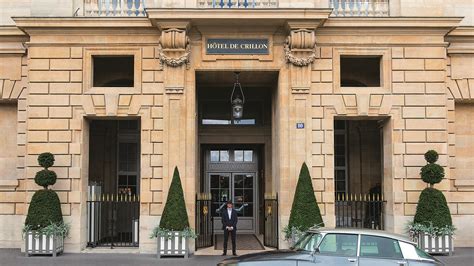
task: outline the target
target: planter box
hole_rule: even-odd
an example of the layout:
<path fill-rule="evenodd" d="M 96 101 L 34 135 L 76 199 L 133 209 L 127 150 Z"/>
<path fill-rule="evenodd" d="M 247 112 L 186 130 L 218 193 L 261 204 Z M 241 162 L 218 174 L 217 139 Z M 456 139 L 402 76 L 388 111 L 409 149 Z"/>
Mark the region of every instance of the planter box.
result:
<path fill-rule="evenodd" d="M 182 256 L 187 259 L 189 255 L 188 243 L 188 239 L 180 236 L 180 232 L 172 232 L 172 238 L 168 239 L 164 237 L 157 236 L 157 257 L 159 258 L 163 256 Z"/>
<path fill-rule="evenodd" d="M 43 234 L 39 235 L 36 231 L 28 231 L 25 236 L 25 254 L 27 257 L 31 255 L 39 255 L 37 254 L 46 255 L 51 255 L 55 257 L 59 254 L 63 253 L 64 247 L 64 238 L 57 236 L 47 236 Z"/>
<path fill-rule="evenodd" d="M 430 254 L 447 254 L 451 255 L 454 249 L 452 235 L 445 235 L 434 237 L 424 233 L 419 233 L 413 237 L 413 241 L 417 243 L 419 248 Z"/>

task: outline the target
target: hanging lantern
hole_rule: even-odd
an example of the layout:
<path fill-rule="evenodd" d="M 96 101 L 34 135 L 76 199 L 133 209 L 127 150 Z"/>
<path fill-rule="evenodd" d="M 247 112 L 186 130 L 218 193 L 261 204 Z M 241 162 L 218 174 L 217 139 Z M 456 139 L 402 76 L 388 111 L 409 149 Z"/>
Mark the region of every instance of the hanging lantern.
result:
<path fill-rule="evenodd" d="M 239 72 L 235 72 L 235 80 L 232 92 L 230 102 L 231 100 L 232 111 L 232 115 L 234 119 L 241 119 L 243 115 L 243 108 L 245 101 L 245 99 L 243 91 L 241 85 L 239 81 Z"/>

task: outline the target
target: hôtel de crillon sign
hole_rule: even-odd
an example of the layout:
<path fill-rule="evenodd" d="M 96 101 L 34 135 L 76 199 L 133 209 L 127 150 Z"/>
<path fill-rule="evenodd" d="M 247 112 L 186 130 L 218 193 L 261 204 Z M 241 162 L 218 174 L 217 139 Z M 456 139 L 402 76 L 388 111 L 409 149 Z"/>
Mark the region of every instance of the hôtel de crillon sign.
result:
<path fill-rule="evenodd" d="M 269 39 L 231 39 L 215 38 L 207 39 L 206 46 L 206 54 L 212 54 L 216 55 L 220 54 L 241 55 L 248 55 L 257 54 L 265 55 L 269 54 Z"/>

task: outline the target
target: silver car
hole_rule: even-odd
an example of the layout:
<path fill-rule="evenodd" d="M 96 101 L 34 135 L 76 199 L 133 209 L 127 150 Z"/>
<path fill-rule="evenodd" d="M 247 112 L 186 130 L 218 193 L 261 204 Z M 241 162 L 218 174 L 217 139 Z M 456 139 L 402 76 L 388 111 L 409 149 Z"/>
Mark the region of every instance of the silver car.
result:
<path fill-rule="evenodd" d="M 407 266 L 415 266 L 444 265 L 440 261 L 416 247 L 416 244 L 403 236 L 389 233 L 383 231 L 351 229 L 320 229 L 308 231 L 290 250 L 282 250 L 265 252 L 254 254 L 245 255 L 238 257 L 227 259 L 218 264 L 219 265 L 280 266 L 308 266 L 312 265 L 365 266 Z"/>

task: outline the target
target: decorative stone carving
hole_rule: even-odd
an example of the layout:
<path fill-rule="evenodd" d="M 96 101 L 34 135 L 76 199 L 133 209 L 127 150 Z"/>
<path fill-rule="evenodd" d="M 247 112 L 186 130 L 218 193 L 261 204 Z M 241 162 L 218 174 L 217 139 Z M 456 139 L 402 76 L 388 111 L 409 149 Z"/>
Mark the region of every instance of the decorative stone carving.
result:
<path fill-rule="evenodd" d="M 300 66 L 301 67 L 310 65 L 316 58 L 316 41 L 315 34 L 314 30 L 302 29 L 298 29 L 294 30 L 291 30 L 289 35 L 286 40 L 284 47 L 285 54 L 285 58 L 287 62 L 291 63 L 296 66 Z M 305 52 L 310 54 L 305 57 L 298 57 L 294 55 L 294 52 Z"/>
<path fill-rule="evenodd" d="M 158 50 L 160 62 L 169 66 L 173 67 L 177 67 L 189 63 L 190 51 L 191 53 L 189 39 L 186 33 L 186 30 L 172 28 L 170 29 L 163 30 L 158 45 Z M 165 53 L 175 53 L 177 52 L 184 52 L 181 56 L 177 57 L 170 56 Z"/>

